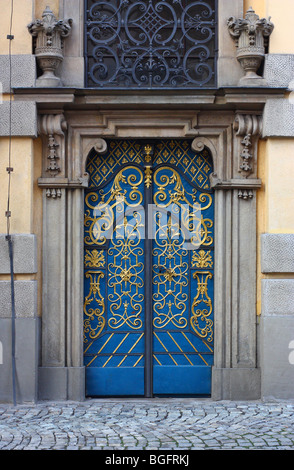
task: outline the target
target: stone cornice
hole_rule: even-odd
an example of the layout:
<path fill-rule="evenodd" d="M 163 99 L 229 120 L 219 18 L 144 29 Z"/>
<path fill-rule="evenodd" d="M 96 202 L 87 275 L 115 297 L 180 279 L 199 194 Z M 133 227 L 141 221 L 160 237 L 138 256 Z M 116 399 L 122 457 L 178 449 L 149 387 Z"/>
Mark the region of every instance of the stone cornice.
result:
<path fill-rule="evenodd" d="M 164 90 L 164 93 L 157 91 L 122 91 L 70 88 L 14 88 L 14 97 L 15 101 L 35 101 L 39 109 L 67 108 L 88 109 L 94 108 L 97 109 L 122 107 L 137 108 L 140 104 L 140 109 L 155 108 L 159 109 L 161 108 L 166 109 L 175 107 L 207 109 L 237 109 L 237 108 L 262 110 L 267 100 L 275 98 L 283 98 L 288 88 L 274 88 L 260 87 L 256 88 L 238 87 L 225 88 L 188 91 L 178 90 Z"/>

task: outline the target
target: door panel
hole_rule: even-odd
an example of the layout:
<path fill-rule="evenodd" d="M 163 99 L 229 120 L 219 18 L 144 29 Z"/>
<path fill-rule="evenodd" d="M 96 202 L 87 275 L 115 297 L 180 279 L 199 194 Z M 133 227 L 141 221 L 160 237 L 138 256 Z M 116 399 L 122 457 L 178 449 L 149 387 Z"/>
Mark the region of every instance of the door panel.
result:
<path fill-rule="evenodd" d="M 213 194 L 209 188 L 209 175 L 213 168 L 207 150 L 195 154 L 187 141 L 168 140 L 146 146 L 138 141 L 110 141 L 108 154 L 103 158 L 93 153 L 89 158 L 87 169 L 90 176 L 89 188 L 85 196 L 85 245 L 84 254 L 85 274 L 84 333 L 86 377 L 86 394 L 90 396 L 157 395 L 209 395 L 211 367 L 213 363 L 213 221 L 214 213 Z"/>
<path fill-rule="evenodd" d="M 211 251 L 197 250 L 200 246 L 206 248 L 212 245 L 213 209 L 213 195 L 198 190 L 187 181 L 181 170 L 165 165 L 160 165 L 154 172 L 153 200 L 156 206 L 154 215 L 155 231 L 153 247 L 153 357 L 153 394 L 208 394 L 210 389 L 210 372 L 212 361 L 212 314 L 212 284 L 207 282 L 212 279 L 212 272 L 198 268 L 202 255 L 208 259 L 201 265 L 213 264 Z"/>
<path fill-rule="evenodd" d="M 145 294 L 144 266 L 145 262 L 144 247 L 144 212 L 138 209 L 144 205 L 144 189 L 143 172 L 139 167 L 129 165 L 117 173 L 110 183 L 100 187 L 99 191 L 92 191 L 85 197 L 85 242 L 101 249 L 87 247 L 85 251 L 85 293 L 84 316 L 85 350 L 85 364 L 87 368 L 87 394 L 102 395 L 144 395 L 144 374 L 145 344 L 144 340 L 145 322 L 144 298 Z M 135 206 L 136 212 L 132 211 Z"/>

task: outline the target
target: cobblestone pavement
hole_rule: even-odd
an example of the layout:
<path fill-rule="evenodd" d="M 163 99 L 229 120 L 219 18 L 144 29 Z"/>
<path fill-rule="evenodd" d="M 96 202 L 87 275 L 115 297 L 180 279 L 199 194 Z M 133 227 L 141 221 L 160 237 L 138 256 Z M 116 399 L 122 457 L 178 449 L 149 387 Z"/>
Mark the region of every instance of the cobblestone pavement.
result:
<path fill-rule="evenodd" d="M 214 402 L 204 399 L 116 399 L 94 399 L 79 403 L 75 402 L 41 403 L 32 406 L 26 405 L 0 405 L 0 450 L 62 450 L 90 450 L 95 449 L 128 450 L 164 450 L 225 449 L 294 450 L 294 401 L 288 402 Z"/>

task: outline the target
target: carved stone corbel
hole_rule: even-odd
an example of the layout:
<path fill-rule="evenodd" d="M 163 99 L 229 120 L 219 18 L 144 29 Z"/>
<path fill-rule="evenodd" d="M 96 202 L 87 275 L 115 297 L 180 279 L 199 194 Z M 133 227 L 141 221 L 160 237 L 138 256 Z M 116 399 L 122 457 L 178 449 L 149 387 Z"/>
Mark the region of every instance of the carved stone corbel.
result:
<path fill-rule="evenodd" d="M 261 180 L 257 178 L 257 169 L 256 165 L 258 140 L 262 133 L 262 118 L 261 114 L 255 113 L 250 114 L 247 112 L 237 111 L 233 124 L 234 138 L 233 152 L 234 164 L 226 178 L 221 178 L 216 171 L 210 175 L 210 181 L 211 187 L 215 190 L 227 190 L 236 191 L 238 198 L 244 200 L 252 200 L 256 191 L 261 187 Z"/>
<path fill-rule="evenodd" d="M 44 172 L 46 176 L 56 177 L 62 170 L 60 165 L 63 163 L 65 150 L 64 139 L 65 137 L 64 132 L 67 128 L 67 124 L 63 115 L 64 114 L 59 114 L 55 115 L 44 115 L 40 117 L 39 122 L 39 132 L 47 141 L 48 152 L 47 153 L 47 167 L 45 164 Z"/>
<path fill-rule="evenodd" d="M 238 170 L 246 179 L 250 175 L 255 171 L 254 165 L 255 165 L 257 146 L 257 142 L 259 137 L 262 133 L 262 115 L 245 114 L 237 113 L 234 124 L 234 129 L 236 132 L 236 136 L 241 137 L 241 144 L 240 161 Z"/>
<path fill-rule="evenodd" d="M 45 188 L 47 198 L 57 199 L 61 197 L 61 189 L 65 180 L 64 167 L 65 169 L 65 132 L 67 129 L 67 124 L 65 120 L 64 115 L 60 113 L 61 114 L 55 114 L 41 115 L 38 122 L 39 128 L 39 133 L 42 137 L 43 141 L 43 165 L 42 176 L 38 181 L 39 186 Z"/>

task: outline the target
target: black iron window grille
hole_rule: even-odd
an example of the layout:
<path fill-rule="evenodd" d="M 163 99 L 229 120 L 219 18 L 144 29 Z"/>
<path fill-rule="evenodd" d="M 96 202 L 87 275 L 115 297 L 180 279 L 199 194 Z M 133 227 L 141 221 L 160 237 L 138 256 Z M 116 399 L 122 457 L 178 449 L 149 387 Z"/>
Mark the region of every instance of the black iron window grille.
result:
<path fill-rule="evenodd" d="M 135 0 L 85 0 L 85 31 L 86 87 L 109 89 L 113 88 L 128 89 L 134 89 L 214 88 L 216 84 L 217 36 L 217 0 L 164 0 L 160 1 L 150 0 L 141 1 Z"/>

